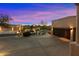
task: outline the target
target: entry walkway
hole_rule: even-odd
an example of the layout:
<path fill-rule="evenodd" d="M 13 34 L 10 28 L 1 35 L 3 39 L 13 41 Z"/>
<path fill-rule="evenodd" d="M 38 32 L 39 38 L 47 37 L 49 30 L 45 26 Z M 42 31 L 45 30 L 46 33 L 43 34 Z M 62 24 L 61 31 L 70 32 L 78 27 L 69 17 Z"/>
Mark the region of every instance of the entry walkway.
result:
<path fill-rule="evenodd" d="M 69 43 L 59 40 L 59 38 L 57 38 L 57 37 L 46 34 L 46 35 L 33 36 L 27 37 L 22 37 L 20 38 L 12 36 L 14 37 L 9 36 L 11 37 L 4 37 L 2 38 L 1 36 L 0 41 L 0 55 L 4 55 L 15 56 L 68 56 L 69 54 Z"/>

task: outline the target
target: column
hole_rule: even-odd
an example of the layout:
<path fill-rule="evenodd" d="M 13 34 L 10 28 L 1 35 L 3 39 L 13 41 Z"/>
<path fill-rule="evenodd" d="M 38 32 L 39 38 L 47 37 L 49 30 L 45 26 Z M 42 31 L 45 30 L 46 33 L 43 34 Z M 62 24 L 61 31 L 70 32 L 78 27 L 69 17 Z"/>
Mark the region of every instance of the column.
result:
<path fill-rule="evenodd" d="M 75 4 L 76 6 L 76 13 L 77 11 L 76 20 L 76 41 L 74 42 L 71 41 L 70 44 L 70 55 L 73 56 L 79 56 L 79 4 Z"/>
<path fill-rule="evenodd" d="M 79 4 L 76 4 L 77 11 L 76 22 L 76 41 L 78 45 L 79 43 Z"/>

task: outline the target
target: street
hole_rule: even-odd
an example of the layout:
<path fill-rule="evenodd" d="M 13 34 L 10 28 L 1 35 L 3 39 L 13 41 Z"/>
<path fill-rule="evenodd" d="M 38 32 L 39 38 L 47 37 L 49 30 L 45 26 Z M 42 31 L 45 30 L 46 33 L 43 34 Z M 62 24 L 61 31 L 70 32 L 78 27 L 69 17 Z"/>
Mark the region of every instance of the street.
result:
<path fill-rule="evenodd" d="M 0 37 L 0 55 L 3 56 L 68 56 L 69 54 L 69 43 L 65 42 L 64 42 L 60 40 L 56 37 L 52 35 L 52 36 L 48 34 L 44 35 L 35 35 L 28 37 L 22 37 L 12 36 L 8 37 L 10 36 L 4 37 Z"/>

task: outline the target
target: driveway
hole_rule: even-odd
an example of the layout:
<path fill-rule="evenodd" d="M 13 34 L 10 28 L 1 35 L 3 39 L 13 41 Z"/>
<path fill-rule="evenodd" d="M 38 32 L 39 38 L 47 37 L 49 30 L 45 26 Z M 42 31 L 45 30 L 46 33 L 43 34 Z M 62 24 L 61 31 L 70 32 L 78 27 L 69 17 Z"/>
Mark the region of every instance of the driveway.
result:
<path fill-rule="evenodd" d="M 68 56 L 69 54 L 69 43 L 68 42 L 64 42 L 60 40 L 59 39 L 59 38 L 52 35 L 52 36 L 47 34 L 45 35 L 35 35 L 28 37 L 20 37 L 20 38 L 16 36 L 0 37 L 0 55 L 11 56 Z"/>

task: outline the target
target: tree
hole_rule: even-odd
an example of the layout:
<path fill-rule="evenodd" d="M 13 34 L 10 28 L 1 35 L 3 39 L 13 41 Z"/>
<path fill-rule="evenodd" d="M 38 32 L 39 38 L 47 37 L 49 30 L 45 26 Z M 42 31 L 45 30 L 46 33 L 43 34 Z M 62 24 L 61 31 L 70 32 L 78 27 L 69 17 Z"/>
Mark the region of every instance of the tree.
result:
<path fill-rule="evenodd" d="M 0 14 L 0 23 L 10 23 L 8 22 L 12 20 L 12 18 L 11 18 L 7 15 Z"/>
<path fill-rule="evenodd" d="M 13 19 L 8 16 L 9 15 L 0 14 L 0 25 L 3 26 L 9 26 L 9 21 L 11 21 Z"/>

